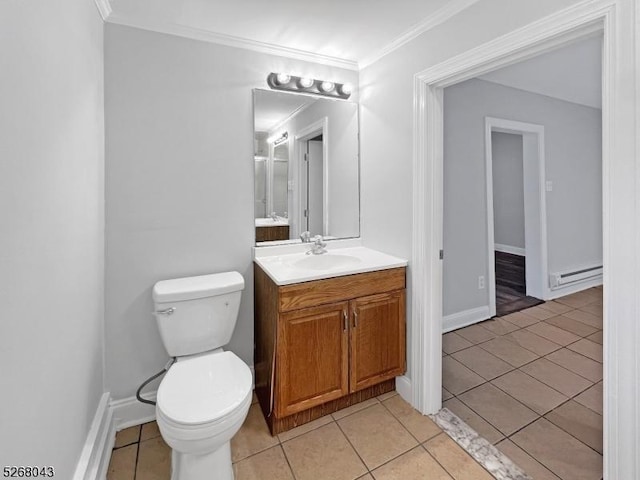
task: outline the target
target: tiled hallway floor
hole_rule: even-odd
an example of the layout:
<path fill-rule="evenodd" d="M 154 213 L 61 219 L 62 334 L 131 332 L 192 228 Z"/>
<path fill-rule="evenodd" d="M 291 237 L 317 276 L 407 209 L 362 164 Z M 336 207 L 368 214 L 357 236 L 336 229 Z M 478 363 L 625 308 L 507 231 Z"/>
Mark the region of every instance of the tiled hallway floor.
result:
<path fill-rule="evenodd" d="M 602 288 L 592 288 L 532 308 L 450 332 L 443 336 L 443 404 L 498 448 L 536 480 L 600 480 L 602 472 Z"/>
<path fill-rule="evenodd" d="M 396 480 L 426 479 L 433 480 L 491 480 L 492 476 L 427 417 L 421 415 L 393 391 L 340 411 L 274 437 L 270 435 L 258 404 L 254 403 L 242 428 L 232 441 L 232 455 L 236 480 L 353 480 L 357 479 Z M 161 438 L 156 424 L 153 422 L 118 432 L 109 467 L 107 480 L 170 480 L 170 449 Z"/>

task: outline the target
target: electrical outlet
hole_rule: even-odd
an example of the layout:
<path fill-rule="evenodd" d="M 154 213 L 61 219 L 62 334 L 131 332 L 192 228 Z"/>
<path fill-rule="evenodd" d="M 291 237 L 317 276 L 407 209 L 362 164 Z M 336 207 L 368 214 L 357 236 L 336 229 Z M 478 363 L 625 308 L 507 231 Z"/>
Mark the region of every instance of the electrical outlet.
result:
<path fill-rule="evenodd" d="M 479 276 L 478 279 L 478 289 L 484 289 L 485 287 L 485 277 L 483 276 Z"/>

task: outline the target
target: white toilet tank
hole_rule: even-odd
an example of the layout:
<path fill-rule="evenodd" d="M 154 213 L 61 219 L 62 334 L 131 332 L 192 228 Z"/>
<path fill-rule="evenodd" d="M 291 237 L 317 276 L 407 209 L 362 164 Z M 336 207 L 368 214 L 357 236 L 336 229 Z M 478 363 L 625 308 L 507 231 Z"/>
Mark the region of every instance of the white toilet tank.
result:
<path fill-rule="evenodd" d="M 200 353 L 216 349 L 229 343 L 236 324 L 242 291 L 244 287 L 244 278 L 237 272 L 222 273 L 160 281 L 153 286 L 154 312 L 165 348 L 170 356 L 178 357 Z"/>

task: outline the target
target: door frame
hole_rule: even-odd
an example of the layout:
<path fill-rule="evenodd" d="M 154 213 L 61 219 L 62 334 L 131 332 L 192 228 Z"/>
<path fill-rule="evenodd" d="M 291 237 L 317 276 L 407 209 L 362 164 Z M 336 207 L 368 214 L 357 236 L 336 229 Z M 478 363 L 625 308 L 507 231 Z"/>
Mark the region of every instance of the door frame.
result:
<path fill-rule="evenodd" d="M 304 219 L 303 210 L 303 201 L 300 195 L 300 186 L 303 179 L 301 166 L 304 161 L 304 155 L 306 151 L 302 144 L 321 133 L 323 137 L 323 220 L 322 222 L 323 230 L 322 235 L 326 236 L 329 229 L 329 187 L 328 183 L 329 177 L 328 152 L 329 120 L 326 116 L 301 129 L 294 134 L 294 158 L 296 158 L 297 181 L 297 186 L 295 189 L 295 197 L 293 201 L 297 209 L 296 216 L 298 223 L 296 232 L 292 232 L 292 235 L 299 235 L 303 231 L 301 226 Z"/>
<path fill-rule="evenodd" d="M 640 9 L 631 0 L 585 0 L 472 49 L 414 75 L 412 276 L 411 361 L 411 387 L 408 391 L 412 405 L 424 414 L 436 413 L 442 406 L 442 264 L 441 255 L 443 232 L 443 92 L 446 87 L 551 50 L 598 32 L 603 34 L 602 90 L 603 176 L 604 343 L 603 390 L 604 410 L 604 478 L 638 478 L 640 470 L 636 455 L 640 445 L 640 407 L 636 401 L 640 393 L 640 353 L 637 348 L 640 337 L 640 327 L 637 321 L 640 309 L 640 257 L 637 253 L 637 243 L 640 239 L 640 220 L 636 217 L 640 209 L 640 160 L 640 136 L 637 129 L 640 118 L 640 23 Z"/>
<path fill-rule="evenodd" d="M 495 247 L 493 177 L 492 133 L 496 132 L 523 135 L 523 170 L 525 249 L 526 294 L 541 299 L 548 299 L 548 280 L 547 227 L 546 202 L 545 149 L 544 126 L 535 124 L 492 117 L 485 117 L 485 144 L 487 223 L 488 288 L 490 316 L 496 316 Z"/>

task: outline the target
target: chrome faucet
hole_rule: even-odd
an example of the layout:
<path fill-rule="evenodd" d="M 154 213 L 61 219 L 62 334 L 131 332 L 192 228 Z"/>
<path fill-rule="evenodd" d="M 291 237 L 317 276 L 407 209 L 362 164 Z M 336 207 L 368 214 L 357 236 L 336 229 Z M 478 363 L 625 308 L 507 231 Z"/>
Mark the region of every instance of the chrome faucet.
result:
<path fill-rule="evenodd" d="M 273 221 L 277 221 L 278 220 L 278 216 L 277 216 L 276 212 L 272 212 L 270 215 L 270 217 Z"/>
<path fill-rule="evenodd" d="M 323 237 L 320 235 L 316 235 L 313 239 L 314 242 L 310 250 L 305 253 L 308 255 L 312 254 L 317 255 L 327 253 L 326 247 L 326 243 L 323 241 Z"/>
<path fill-rule="evenodd" d="M 309 243 L 311 238 L 311 234 L 309 231 L 305 231 L 300 234 L 300 238 L 303 243 Z"/>

